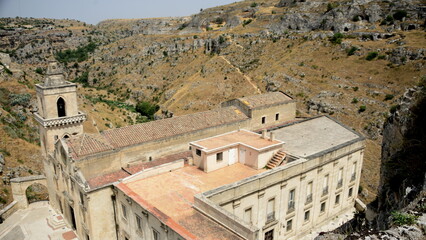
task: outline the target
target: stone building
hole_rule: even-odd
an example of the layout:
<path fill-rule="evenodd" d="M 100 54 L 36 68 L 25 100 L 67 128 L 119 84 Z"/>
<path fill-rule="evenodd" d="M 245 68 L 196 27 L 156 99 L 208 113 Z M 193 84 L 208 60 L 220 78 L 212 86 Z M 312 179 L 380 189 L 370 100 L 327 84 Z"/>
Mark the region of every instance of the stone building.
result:
<path fill-rule="evenodd" d="M 332 119 L 326 116 L 309 119 L 295 119 L 295 100 L 281 92 L 276 92 L 241 98 L 225 102 L 217 109 L 108 130 L 98 134 L 85 134 L 81 126 L 87 115 L 78 110 L 75 84 L 65 81 L 56 63 L 51 63 L 44 83 L 36 86 L 40 112 L 34 116 L 39 123 L 45 169 L 51 205 L 63 214 L 68 223 L 75 229 L 80 239 L 175 239 L 299 239 L 314 230 L 329 223 L 332 218 L 353 212 L 358 190 L 365 141 L 362 136 Z"/>

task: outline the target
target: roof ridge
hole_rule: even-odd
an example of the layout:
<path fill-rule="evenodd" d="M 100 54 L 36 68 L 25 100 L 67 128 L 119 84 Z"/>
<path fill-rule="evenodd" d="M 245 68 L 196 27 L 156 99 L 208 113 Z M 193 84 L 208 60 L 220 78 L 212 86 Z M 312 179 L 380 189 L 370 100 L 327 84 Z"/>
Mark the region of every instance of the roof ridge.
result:
<path fill-rule="evenodd" d="M 81 139 L 79 146 L 78 153 L 79 156 L 82 150 L 83 145 L 85 137 L 87 134 L 85 133 L 83 133 Z"/>

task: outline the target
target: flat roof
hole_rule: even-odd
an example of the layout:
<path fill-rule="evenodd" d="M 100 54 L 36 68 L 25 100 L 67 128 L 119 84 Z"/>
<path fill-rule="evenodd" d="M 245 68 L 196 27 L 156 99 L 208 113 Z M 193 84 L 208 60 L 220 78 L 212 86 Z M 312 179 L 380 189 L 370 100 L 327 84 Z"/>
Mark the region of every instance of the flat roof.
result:
<path fill-rule="evenodd" d="M 238 163 L 222 168 L 212 172 L 206 173 L 195 166 L 186 166 L 180 169 L 150 177 L 133 181 L 131 177 L 116 186 L 142 206 L 152 206 L 150 211 L 160 211 L 159 215 L 166 219 L 170 218 L 174 222 L 181 226 L 185 230 L 189 232 L 199 239 L 213 240 L 214 239 L 242 239 L 238 236 L 193 208 L 194 200 L 194 195 L 228 184 L 238 181 L 265 171 L 264 169 L 256 170 L 243 164 Z"/>
<path fill-rule="evenodd" d="M 269 138 L 265 139 L 260 136 L 259 134 L 245 130 L 240 130 L 212 137 L 193 142 L 189 143 L 197 146 L 202 147 L 203 150 L 208 151 L 229 146 L 236 144 L 243 144 L 252 147 L 256 149 L 261 149 L 269 147 L 276 145 L 283 144 L 283 142 L 279 140 L 270 141 Z"/>
<path fill-rule="evenodd" d="M 273 131 L 277 139 L 285 141 L 284 148 L 287 153 L 306 158 L 346 143 L 358 140 L 363 140 L 364 138 L 354 131 L 333 119 L 326 116 L 321 116 L 313 119 L 305 120 L 282 127 Z"/>

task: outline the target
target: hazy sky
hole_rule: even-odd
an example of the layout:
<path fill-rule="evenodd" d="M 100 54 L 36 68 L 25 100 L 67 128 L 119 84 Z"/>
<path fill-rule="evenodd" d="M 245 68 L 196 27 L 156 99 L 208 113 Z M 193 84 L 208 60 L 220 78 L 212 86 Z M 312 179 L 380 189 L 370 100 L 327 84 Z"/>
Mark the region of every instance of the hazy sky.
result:
<path fill-rule="evenodd" d="M 188 16 L 192 14 L 198 13 L 201 8 L 206 8 L 231 3 L 238 0 L 156 0 L 152 1 L 144 0 L 0 0 L 0 17 L 32 17 L 39 18 L 43 17 L 60 19 L 62 18 L 77 19 L 88 23 L 95 24 L 102 20 L 116 18 L 143 18 L 158 17 L 181 16 Z"/>

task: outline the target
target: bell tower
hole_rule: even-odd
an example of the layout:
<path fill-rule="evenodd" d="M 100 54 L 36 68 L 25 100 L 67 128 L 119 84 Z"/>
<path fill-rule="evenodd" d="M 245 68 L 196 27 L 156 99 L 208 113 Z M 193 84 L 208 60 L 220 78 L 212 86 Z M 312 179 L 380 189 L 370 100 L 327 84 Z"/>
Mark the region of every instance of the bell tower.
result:
<path fill-rule="evenodd" d="M 43 84 L 36 84 L 36 91 L 39 110 L 34 115 L 36 120 L 39 124 L 40 138 L 42 152 L 44 156 L 48 156 L 48 154 L 53 152 L 55 142 L 61 138 L 67 138 L 71 136 L 83 133 L 83 123 L 86 119 L 86 114 L 78 110 L 76 89 L 77 88 L 76 84 L 66 81 L 65 80 L 63 72 L 59 64 L 55 61 L 49 61 L 46 77 Z"/>

